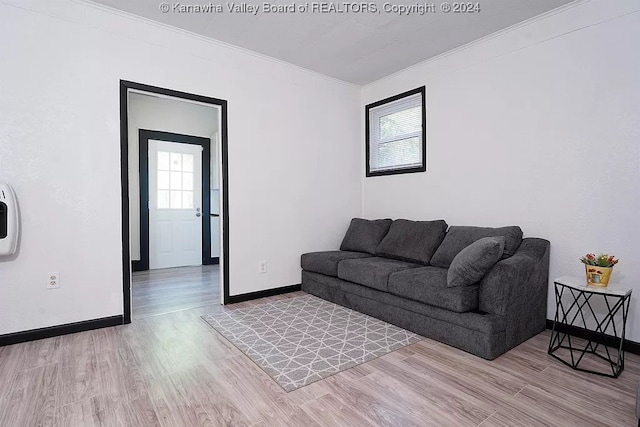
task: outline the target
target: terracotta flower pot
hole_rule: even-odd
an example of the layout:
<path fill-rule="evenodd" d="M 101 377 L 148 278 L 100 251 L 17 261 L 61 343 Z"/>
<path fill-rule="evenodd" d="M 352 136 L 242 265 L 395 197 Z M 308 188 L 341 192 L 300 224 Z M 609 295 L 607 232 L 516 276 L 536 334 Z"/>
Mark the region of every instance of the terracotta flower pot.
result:
<path fill-rule="evenodd" d="M 594 286 L 606 287 L 608 284 L 613 268 L 614 267 L 602 267 L 589 265 L 585 264 L 585 268 L 587 280 L 587 284 Z"/>

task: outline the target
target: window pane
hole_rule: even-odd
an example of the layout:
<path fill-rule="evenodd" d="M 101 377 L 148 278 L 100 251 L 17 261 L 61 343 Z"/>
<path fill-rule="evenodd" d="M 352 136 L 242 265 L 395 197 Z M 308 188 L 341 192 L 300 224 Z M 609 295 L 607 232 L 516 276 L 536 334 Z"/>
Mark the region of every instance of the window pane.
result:
<path fill-rule="evenodd" d="M 173 190 L 178 190 L 182 189 L 182 174 L 179 172 L 170 172 L 171 177 L 170 180 L 170 189 Z"/>
<path fill-rule="evenodd" d="M 173 171 L 180 171 L 182 168 L 182 157 L 181 153 L 172 153 L 174 152 L 170 153 L 171 169 Z"/>
<path fill-rule="evenodd" d="M 157 155 L 158 161 L 157 169 L 160 170 L 169 170 L 170 158 L 169 153 L 167 152 L 158 151 Z"/>
<path fill-rule="evenodd" d="M 426 123 L 424 115 L 425 88 L 421 87 L 402 97 L 394 97 L 367 105 L 367 145 L 369 158 L 367 160 L 367 176 L 376 175 L 376 172 L 392 172 L 396 170 L 400 173 L 417 172 L 426 170 L 426 165 L 424 161 L 426 146 Z"/>
<path fill-rule="evenodd" d="M 185 190 L 192 190 L 194 189 L 193 184 L 193 173 L 186 172 L 182 174 L 182 189 Z"/>
<path fill-rule="evenodd" d="M 387 115 L 380 117 L 379 121 L 380 137 L 381 140 L 392 138 L 410 133 L 421 131 L 421 124 L 422 120 L 420 107 L 413 107 Z"/>
<path fill-rule="evenodd" d="M 157 193 L 157 208 L 160 209 L 167 209 L 170 207 L 169 198 L 169 191 L 165 190 L 158 190 Z"/>
<path fill-rule="evenodd" d="M 193 194 L 195 194 L 191 191 L 183 191 L 182 193 L 183 197 L 182 208 L 187 209 L 193 209 L 194 205 Z"/>
<path fill-rule="evenodd" d="M 420 165 L 422 161 L 421 144 L 421 137 L 415 137 L 386 143 L 382 143 L 377 146 L 377 161 L 376 170 L 391 168 L 399 168 Z"/>
<path fill-rule="evenodd" d="M 167 190 L 170 188 L 169 185 L 170 179 L 169 175 L 170 173 L 166 171 L 158 171 L 157 176 L 157 188 L 160 189 Z"/>
<path fill-rule="evenodd" d="M 182 207 L 182 196 L 181 191 L 171 191 L 170 198 L 170 208 L 173 209 L 181 209 Z"/>
<path fill-rule="evenodd" d="M 193 172 L 194 156 L 191 154 L 183 154 L 182 157 L 183 164 L 182 165 L 182 170 L 186 172 Z"/>

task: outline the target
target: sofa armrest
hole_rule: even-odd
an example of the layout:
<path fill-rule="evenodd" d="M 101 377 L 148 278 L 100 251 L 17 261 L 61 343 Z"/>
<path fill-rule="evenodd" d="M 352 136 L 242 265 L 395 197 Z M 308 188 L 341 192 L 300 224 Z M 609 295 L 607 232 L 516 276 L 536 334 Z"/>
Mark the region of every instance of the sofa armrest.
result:
<path fill-rule="evenodd" d="M 488 272 L 480 283 L 479 292 L 479 310 L 507 317 L 507 345 L 509 349 L 546 328 L 547 297 L 549 284 L 549 258 L 550 244 L 547 240 L 536 238 L 525 238 L 513 256 L 500 261 Z"/>

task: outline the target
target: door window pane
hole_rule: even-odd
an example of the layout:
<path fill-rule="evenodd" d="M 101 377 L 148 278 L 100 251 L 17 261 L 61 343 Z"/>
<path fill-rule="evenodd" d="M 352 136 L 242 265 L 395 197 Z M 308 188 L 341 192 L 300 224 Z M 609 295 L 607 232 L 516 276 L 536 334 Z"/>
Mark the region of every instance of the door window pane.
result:
<path fill-rule="evenodd" d="M 193 209 L 194 207 L 193 192 L 191 191 L 184 191 L 182 192 L 183 196 L 183 200 L 182 207 L 184 209 Z"/>
<path fill-rule="evenodd" d="M 182 157 L 182 170 L 185 172 L 193 172 L 193 169 L 194 159 L 192 154 L 183 154 Z"/>
<path fill-rule="evenodd" d="M 166 209 L 170 208 L 169 195 L 169 191 L 165 190 L 158 190 L 157 193 L 157 208 L 160 209 Z"/>
<path fill-rule="evenodd" d="M 182 157 L 181 153 L 174 153 L 173 151 L 170 155 L 171 163 L 171 170 L 174 171 L 181 171 L 182 169 Z"/>
<path fill-rule="evenodd" d="M 158 170 L 168 170 L 170 169 L 169 164 L 170 166 L 170 154 L 167 152 L 158 151 L 157 155 L 158 157 Z"/>
<path fill-rule="evenodd" d="M 170 208 L 173 209 L 181 209 L 182 207 L 182 196 L 181 191 L 171 191 L 170 194 Z"/>
<path fill-rule="evenodd" d="M 157 187 L 158 189 L 167 190 L 170 188 L 169 181 L 170 183 L 170 177 L 169 172 L 165 171 L 158 171 L 157 176 Z"/>
<path fill-rule="evenodd" d="M 193 174 L 194 173 L 190 173 L 186 172 L 182 174 L 182 190 L 192 191 L 194 189 Z"/>
<path fill-rule="evenodd" d="M 179 172 L 171 172 L 171 184 L 170 189 L 173 190 L 181 190 L 182 188 L 182 174 Z"/>

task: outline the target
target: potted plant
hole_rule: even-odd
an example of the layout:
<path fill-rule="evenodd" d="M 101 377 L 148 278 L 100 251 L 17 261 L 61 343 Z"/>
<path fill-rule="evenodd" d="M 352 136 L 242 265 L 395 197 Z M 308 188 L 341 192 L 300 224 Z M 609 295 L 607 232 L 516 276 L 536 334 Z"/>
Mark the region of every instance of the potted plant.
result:
<path fill-rule="evenodd" d="M 585 264 L 585 269 L 587 280 L 587 284 L 595 286 L 605 287 L 607 286 L 612 272 L 613 266 L 619 262 L 614 256 L 606 254 L 601 254 L 596 256 L 593 252 L 580 258 L 580 261 Z"/>

